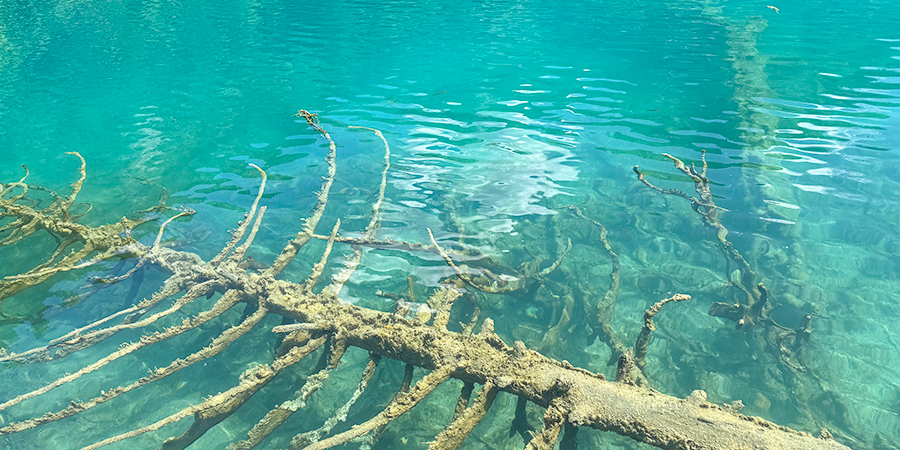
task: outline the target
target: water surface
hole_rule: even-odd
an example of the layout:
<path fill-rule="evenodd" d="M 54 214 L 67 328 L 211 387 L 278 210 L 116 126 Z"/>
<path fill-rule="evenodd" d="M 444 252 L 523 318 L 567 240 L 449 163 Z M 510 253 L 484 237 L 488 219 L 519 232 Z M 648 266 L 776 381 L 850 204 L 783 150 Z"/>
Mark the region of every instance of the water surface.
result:
<path fill-rule="evenodd" d="M 589 224 L 563 211 L 574 204 L 608 227 L 610 244 L 622 259 L 622 288 L 611 324 L 627 343 L 635 341 L 646 307 L 675 292 L 692 294 L 691 302 L 667 306 L 659 316 L 647 363 L 654 388 L 679 397 L 701 388 L 717 403 L 744 402 L 744 412 L 817 434 L 823 426 L 852 448 L 894 448 L 900 443 L 898 309 L 900 173 L 900 6 L 891 1 L 795 2 L 779 4 L 677 0 L 673 1 L 329 2 L 2 2 L 0 11 L 0 181 L 16 181 L 27 164 L 31 183 L 64 192 L 77 177 L 77 151 L 86 159 L 88 179 L 78 199 L 94 207 L 81 221 L 96 227 L 160 202 L 194 208 L 199 214 L 171 225 L 167 239 L 208 259 L 217 252 L 252 200 L 260 176 L 246 164 L 254 162 L 269 173 L 266 219 L 251 255 L 267 264 L 298 229 L 324 173 L 325 141 L 292 115 L 302 108 L 315 112 L 338 144 L 338 177 L 320 234 L 340 217 L 346 234 L 365 228 L 381 173 L 381 141 L 351 125 L 382 129 L 393 151 L 381 237 L 427 243 L 429 227 L 446 246 L 463 241 L 514 268 L 532 260 L 547 266 L 570 236 L 575 246 L 554 279 L 579 293 L 604 293 L 611 265 Z M 247 364 L 271 361 L 258 350 L 275 345 L 262 330 L 202 366 L 161 383 L 153 395 L 137 392 L 88 414 L 0 440 L 9 448 L 77 448 L 110 436 L 110 415 L 122 426 L 139 427 L 230 386 Z M 734 301 L 726 286 L 734 270 L 689 202 L 652 191 L 637 181 L 630 167 L 638 164 L 653 184 L 694 194 L 693 185 L 662 153 L 699 164 L 704 150 L 709 164 L 708 178 L 728 236 L 772 292 L 773 318 L 791 329 L 813 315 L 812 335 L 799 356 L 802 371 L 784 362 L 759 329 L 735 330 L 734 323 L 706 314 L 713 301 Z M 20 352 L 153 293 L 163 276 L 149 271 L 135 292 L 127 284 L 99 292 L 71 309 L 59 305 L 85 284 L 86 273 L 57 278 L 2 303 L 1 345 Z M 420 297 L 451 273 L 435 255 L 368 251 L 342 298 L 386 310 L 392 307 L 374 291 L 404 292 L 408 275 L 415 275 Z M 473 301 L 497 323 L 499 335 L 535 348 L 561 315 L 562 302 L 544 291 L 530 297 L 479 295 Z M 6 422 L 51 410 L 139 376 L 173 358 L 171 346 L 146 353 L 60 393 L 0 413 Z M 391 427 L 380 444 L 383 448 L 428 443 L 449 419 L 459 387 L 453 384 Z M 313 369 L 311 363 L 266 390 L 196 445 L 215 449 L 239 438 Z M 576 322 L 544 353 L 611 376 L 608 349 Z M 516 400 L 503 395 L 465 448 L 521 448 L 522 438 L 506 434 Z M 89 355 L 42 366 L 3 367 L 3 400 L 92 360 Z M 366 355 L 350 354 L 337 381 L 296 425 L 319 422 L 351 390 Z M 53 250 L 47 237 L 28 246 L 0 248 L 0 276 L 21 273 Z M 388 364 L 371 397 L 349 420 L 361 422 L 395 390 L 403 367 Z M 585 448 L 639 448 L 620 438 L 588 431 L 579 435 Z M 199 346 L 241 315 L 237 312 L 204 332 L 187 337 L 177 346 Z M 182 423 L 134 441 L 149 448 L 188 427 Z M 317 257 L 317 247 L 290 271 L 300 281 Z M 542 411 L 529 409 L 532 426 L 538 426 Z M 266 442 L 283 447 L 291 432 Z M 202 378 L 213 369 L 233 377 Z"/>

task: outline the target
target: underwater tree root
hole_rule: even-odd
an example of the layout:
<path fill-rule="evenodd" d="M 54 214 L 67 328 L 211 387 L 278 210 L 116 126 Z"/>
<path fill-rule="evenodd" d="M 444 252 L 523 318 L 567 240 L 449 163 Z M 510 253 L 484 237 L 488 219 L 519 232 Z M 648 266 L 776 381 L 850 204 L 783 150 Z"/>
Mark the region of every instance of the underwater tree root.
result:
<path fill-rule="evenodd" d="M 186 432 L 162 443 L 162 449 L 184 449 L 240 408 L 279 373 L 328 343 L 319 366 L 292 400 L 275 407 L 250 432 L 246 440 L 235 443 L 231 448 L 254 448 L 324 384 L 350 346 L 370 352 L 370 358 L 351 397 L 319 429 L 295 435 L 291 448 L 324 450 L 362 437 L 364 448 L 371 448 L 385 427 L 420 403 L 430 392 L 451 378 L 464 382 L 453 419 L 430 446 L 432 450 L 456 449 L 488 411 L 497 394 L 503 391 L 546 408 L 542 428 L 528 442 L 527 449 L 553 449 L 565 428 L 564 449 L 573 448 L 577 426 L 614 432 L 665 450 L 709 450 L 736 449 L 832 450 L 847 449 L 825 433 L 819 438 L 709 403 L 701 390 L 683 400 L 624 382 L 609 382 L 602 376 L 544 356 L 517 341 L 510 347 L 493 330 L 493 320 L 485 319 L 478 334 L 470 332 L 474 322 L 459 332 L 448 330 L 449 312 L 459 293 L 449 287 L 434 292 L 428 303 L 437 313 L 409 318 L 400 315 L 368 309 L 339 300 L 338 293 L 360 261 L 354 254 L 328 286 L 313 292 L 337 237 L 340 221 L 334 226 L 321 259 L 305 282 L 298 283 L 276 278 L 311 238 L 322 215 L 335 174 L 335 145 L 314 114 L 302 110 L 298 115 L 329 142 L 328 173 L 317 196 L 318 202 L 299 234 L 284 248 L 271 267 L 256 273 L 242 268 L 240 264 L 258 231 L 265 208 L 258 205 L 265 183 L 264 171 L 259 193 L 247 215 L 221 253 L 206 263 L 194 253 L 126 243 L 138 255 L 152 255 L 145 263 L 171 275 L 152 300 L 158 302 L 184 291 L 178 303 L 220 292 L 221 296 L 210 308 L 162 332 L 147 331 L 137 343 L 129 343 L 71 375 L 5 402 L 0 409 L 28 400 L 104 366 L 112 360 L 200 326 L 241 302 L 255 308 L 255 312 L 215 338 L 211 344 L 129 385 L 116 388 L 87 403 L 98 404 L 158 380 L 174 372 L 217 353 L 249 331 L 267 315 L 280 315 L 288 324 L 275 327 L 271 331 L 288 334 L 273 361 L 245 370 L 233 387 L 144 427 L 125 431 L 84 448 L 92 450 L 194 417 Z M 406 372 L 395 396 L 380 413 L 346 431 L 325 437 L 361 396 L 383 357 L 406 363 Z M 69 336 L 59 356 L 93 345 L 129 324 L 150 325 L 155 319 L 138 320 L 145 308 L 126 315 L 122 324 Z M 93 405 L 22 422 L 25 428 L 0 428 L 0 437 L 80 413 Z M 374 239 L 378 229 L 385 176 L 364 239 Z M 651 307 L 644 319 L 648 336 L 653 317 L 664 303 L 684 298 L 674 296 Z M 419 382 L 412 384 L 413 370 L 429 371 Z M 48 359 L 24 357 L 20 362 L 35 363 Z M 558 266 L 558 262 L 534 276 L 542 277 Z M 483 387 L 469 405 L 475 383 Z"/>

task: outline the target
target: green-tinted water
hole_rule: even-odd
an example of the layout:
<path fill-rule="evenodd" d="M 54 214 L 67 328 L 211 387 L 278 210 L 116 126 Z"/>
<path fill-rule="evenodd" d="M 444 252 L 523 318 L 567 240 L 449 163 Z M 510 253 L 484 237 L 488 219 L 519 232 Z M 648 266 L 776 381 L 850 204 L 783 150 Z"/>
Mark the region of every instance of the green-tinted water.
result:
<path fill-rule="evenodd" d="M 78 199 L 94 207 L 81 221 L 98 226 L 157 204 L 165 191 L 170 205 L 186 205 L 199 214 L 169 226 L 166 239 L 207 259 L 216 253 L 253 199 L 259 178 L 250 161 L 269 173 L 266 217 L 251 255 L 269 264 L 309 211 L 325 168 L 323 139 L 291 115 L 301 108 L 315 112 L 339 145 L 337 182 L 320 233 L 340 217 L 345 234 L 364 229 L 382 170 L 380 142 L 350 124 L 382 129 L 393 151 L 381 237 L 428 242 L 427 227 L 449 246 L 458 236 L 512 268 L 536 259 L 547 267 L 569 236 L 575 245 L 553 280 L 569 287 L 577 304 L 607 291 L 611 264 L 591 226 L 562 209 L 572 203 L 609 228 L 609 241 L 622 260 L 622 288 L 611 324 L 627 343 L 635 342 L 645 308 L 676 291 L 693 295 L 691 302 L 669 305 L 659 315 L 647 362 L 652 385 L 678 397 L 703 388 L 716 403 L 743 400 L 745 412 L 810 432 L 824 427 L 853 448 L 900 448 L 900 336 L 896 330 L 900 297 L 900 159 L 900 6 L 893 1 L 786 2 L 771 10 L 764 1 L 714 2 L 624 2 L 206 2 L 0 1 L 0 182 L 17 181 L 27 164 L 30 183 L 65 192 L 77 176 L 76 150 L 87 160 L 87 182 Z M 78 448 L 125 429 L 144 425 L 230 386 L 246 365 L 271 361 L 271 323 L 206 363 L 74 418 L 0 440 L 8 448 Z M 773 319 L 793 329 L 813 315 L 811 341 L 791 356 L 767 344 L 760 328 L 735 330 L 733 322 L 708 316 L 711 303 L 741 298 L 727 283 L 736 267 L 725 259 L 713 232 L 684 200 L 654 192 L 637 181 L 630 167 L 639 164 L 650 182 L 693 194 L 693 185 L 661 153 L 697 163 L 706 149 L 711 189 L 730 239 L 772 292 Z M 96 293 L 69 309 L 61 301 L 84 291 L 86 277 L 114 271 L 112 263 L 93 272 L 60 277 L 4 301 L 0 309 L 0 345 L 19 352 L 45 342 L 155 292 L 163 275 L 147 270 L 140 285 L 125 283 Z M 1 413 L 0 421 L 11 422 L 60 408 L 137 377 L 207 343 L 209 338 L 242 318 L 240 310 L 199 331 Z M 451 273 L 435 255 L 369 250 L 342 297 L 374 308 L 391 309 L 374 291 L 403 292 L 409 275 L 415 275 L 419 297 Z M 504 339 L 538 347 L 546 331 L 558 323 L 564 303 L 551 288 L 526 296 L 478 295 L 475 300 Z M 449 420 L 459 387 L 452 384 L 388 429 L 381 448 L 422 448 Z M 196 445 L 214 449 L 239 438 L 313 370 L 311 361 L 290 377 L 279 379 Z M 134 334 L 52 364 L 0 367 L 1 402 L 91 362 Z M 306 413 L 267 446 L 278 449 L 294 433 L 316 427 L 354 385 L 365 356 L 354 352 Z M 588 338 L 580 317 L 544 353 L 611 376 L 608 347 Z M 464 448 L 521 448 L 523 438 L 507 434 L 515 400 L 502 396 Z M 53 249 L 47 236 L 0 249 L 0 277 L 19 273 L 42 262 Z M 369 398 L 351 414 L 350 423 L 365 420 L 392 395 L 403 369 L 387 362 Z M 622 438 L 584 431 L 583 448 L 637 448 Z M 126 444 L 150 448 L 187 428 L 184 422 Z M 290 271 L 294 280 L 303 279 L 321 246 Z M 151 241 L 157 225 L 148 225 L 143 239 Z M 530 422 L 538 426 L 541 411 L 533 409 Z"/>

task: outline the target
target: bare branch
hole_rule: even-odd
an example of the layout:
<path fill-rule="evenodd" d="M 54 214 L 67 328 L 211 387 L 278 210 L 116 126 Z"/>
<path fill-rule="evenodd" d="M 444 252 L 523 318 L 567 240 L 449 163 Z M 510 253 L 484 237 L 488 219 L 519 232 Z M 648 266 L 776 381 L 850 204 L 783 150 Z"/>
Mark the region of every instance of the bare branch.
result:
<path fill-rule="evenodd" d="M 441 367 L 430 373 L 412 387 L 410 391 L 391 402 L 383 411 L 373 418 L 349 430 L 305 447 L 306 450 L 325 450 L 365 435 L 377 428 L 385 425 L 407 412 L 438 386 L 449 378 L 453 371 L 453 367 Z"/>
<path fill-rule="evenodd" d="M 442 330 L 447 330 L 447 326 L 450 316 L 450 310 L 455 300 L 461 295 L 457 290 L 444 287 L 432 294 L 428 301 L 429 306 L 437 312 L 434 318 L 434 326 Z"/>
<path fill-rule="evenodd" d="M 340 423 L 346 421 L 349 410 L 355 403 L 366 389 L 380 360 L 380 356 L 376 355 L 370 355 L 369 360 L 364 370 L 359 384 L 349 400 L 337 410 L 333 416 L 328 419 L 321 427 L 315 430 L 297 435 L 291 441 L 290 445 L 292 449 L 298 449 L 303 448 L 308 445 L 319 441 L 321 437 L 330 433 L 333 428 Z"/>
<path fill-rule="evenodd" d="M 350 127 L 353 128 L 360 128 L 372 131 L 383 141 L 384 147 L 384 165 L 376 201 L 374 203 L 372 207 L 372 215 L 370 221 L 365 230 L 363 236 L 366 239 L 374 239 L 377 231 L 380 227 L 381 221 L 381 208 L 385 195 L 387 179 L 387 174 L 390 167 L 390 148 L 388 142 L 380 131 L 372 128 L 364 127 Z M 333 276 L 332 284 L 326 287 L 322 292 L 337 297 L 343 287 L 355 271 L 360 263 L 362 255 L 362 249 L 358 247 L 353 247 L 351 256 L 344 262 L 345 268 Z"/>
<path fill-rule="evenodd" d="M 168 441 L 162 446 L 166 450 L 183 448 L 193 442 L 210 427 L 227 418 L 230 414 L 270 381 L 282 370 L 298 362 L 325 342 L 325 336 L 308 342 L 305 346 L 292 348 L 288 353 L 274 361 L 272 365 L 263 364 L 247 370 L 241 375 L 239 384 L 229 390 L 211 397 L 202 403 L 185 408 L 150 425 L 130 431 L 85 447 L 80 450 L 94 450 L 147 432 L 154 431 L 168 425 L 179 421 L 191 415 L 195 415 L 195 421 L 191 428 L 179 437 Z"/>
<path fill-rule="evenodd" d="M 139 341 L 134 343 L 125 343 L 116 351 L 94 363 L 88 365 L 76 372 L 60 378 L 39 389 L 19 396 L 0 405 L 0 411 L 26 400 L 47 392 L 66 383 L 73 381 L 81 376 L 94 371 L 120 358 L 140 349 L 178 335 L 195 328 L 218 316 L 237 303 L 240 297 L 236 291 L 230 291 L 222 296 L 210 310 L 202 312 L 192 319 L 187 319 L 181 324 L 156 333 L 143 335 Z"/>
<path fill-rule="evenodd" d="M 117 387 L 103 393 L 99 396 L 85 402 L 74 403 L 59 412 L 46 414 L 42 417 L 11 424 L 0 430 L 0 435 L 16 433 L 48 423 L 70 417 L 113 399 L 121 395 L 166 377 L 193 364 L 218 354 L 230 344 L 248 332 L 266 315 L 267 310 L 260 308 L 253 314 L 249 316 L 240 324 L 226 330 L 221 334 L 208 346 L 182 359 L 177 359 L 166 367 L 152 370 L 150 375 L 142 378 L 129 385 Z"/>
<path fill-rule="evenodd" d="M 267 174 L 259 167 L 251 163 L 249 165 L 259 171 L 262 177 L 256 198 L 235 232 L 233 233 L 232 238 L 218 255 L 210 261 L 211 265 L 216 266 L 223 262 L 242 238 L 254 217 L 260 200 L 263 196 L 267 179 Z"/>
<path fill-rule="evenodd" d="M 340 339 L 332 338 L 327 350 L 322 356 L 322 361 L 326 361 L 325 366 L 313 375 L 309 376 L 293 400 L 285 401 L 268 412 L 248 433 L 248 439 L 235 443 L 229 450 L 253 449 L 286 421 L 297 411 L 305 407 L 307 400 L 322 387 L 332 372 L 337 368 L 346 349 L 346 342 Z"/>
<path fill-rule="evenodd" d="M 458 448 L 476 425 L 482 420 L 488 411 L 500 389 L 489 382 L 483 386 L 476 399 L 473 405 L 465 410 L 462 414 L 457 417 L 441 432 L 429 446 L 429 450 L 454 450 Z"/>
<path fill-rule="evenodd" d="M 301 109 L 294 117 L 302 117 L 307 120 L 308 125 L 321 134 L 329 142 L 329 151 L 325 157 L 328 168 L 322 184 L 316 195 L 317 203 L 309 217 L 303 221 L 302 230 L 285 247 L 269 269 L 263 273 L 268 277 L 274 277 L 284 269 L 294 258 L 299 251 L 311 238 L 319 221 L 323 214 L 326 207 L 330 190 L 333 184 L 336 172 L 336 145 L 327 131 L 320 127 L 316 115 Z"/>
<path fill-rule="evenodd" d="M 690 300 L 691 296 L 683 294 L 676 294 L 671 297 L 662 300 L 656 303 L 646 310 L 644 316 L 644 323 L 635 343 L 634 357 L 634 361 L 638 368 L 646 375 L 645 359 L 650 339 L 651 332 L 655 330 L 655 325 L 652 319 L 658 314 L 663 305 L 670 302 L 677 302 Z"/>
<path fill-rule="evenodd" d="M 565 412 L 552 401 L 550 405 L 546 410 L 543 418 L 544 422 L 540 433 L 536 434 L 530 442 L 526 445 L 525 450 L 552 450 L 555 446 L 558 440 L 558 436 L 565 421 Z"/>

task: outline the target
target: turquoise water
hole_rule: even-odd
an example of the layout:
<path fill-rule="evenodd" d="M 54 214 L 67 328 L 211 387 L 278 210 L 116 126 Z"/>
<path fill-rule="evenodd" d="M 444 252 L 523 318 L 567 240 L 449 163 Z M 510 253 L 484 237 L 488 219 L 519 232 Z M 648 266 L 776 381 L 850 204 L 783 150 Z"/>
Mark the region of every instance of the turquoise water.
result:
<path fill-rule="evenodd" d="M 250 161 L 268 172 L 265 220 L 251 255 L 268 264 L 299 228 L 324 173 L 325 141 L 292 115 L 302 108 L 316 113 L 339 146 L 337 179 L 320 233 L 341 217 L 344 232 L 364 229 L 382 171 L 381 141 L 348 125 L 382 129 L 393 151 L 381 237 L 428 242 L 427 227 L 449 246 L 459 237 L 513 269 L 538 258 L 547 267 L 568 235 L 575 246 L 553 279 L 577 292 L 601 295 L 609 286 L 610 261 L 589 225 L 562 211 L 571 203 L 608 227 L 610 244 L 622 260 L 622 288 L 611 324 L 627 344 L 635 341 L 646 307 L 675 292 L 694 295 L 690 302 L 669 305 L 660 313 L 647 361 L 652 387 L 679 397 L 701 388 L 717 403 L 744 402 L 744 412 L 817 434 L 822 426 L 852 448 L 900 448 L 900 337 L 895 326 L 900 314 L 900 157 L 900 5 L 890 1 L 827 2 L 814 1 L 777 3 L 778 13 L 761 1 L 511 2 L 0 2 L 0 182 L 17 181 L 27 164 L 30 182 L 66 193 L 77 176 L 76 150 L 87 161 L 87 181 L 78 199 L 94 207 L 81 221 L 97 227 L 157 204 L 162 195 L 199 213 L 166 229 L 171 246 L 213 257 L 254 197 L 259 178 Z M 0 439 L 7 448 L 78 448 L 132 427 L 145 425 L 230 386 L 248 364 L 271 362 L 271 327 L 280 321 L 269 317 L 263 327 L 206 363 L 71 419 Z M 730 238 L 772 292 L 773 318 L 795 329 L 807 313 L 813 316 L 811 340 L 799 355 L 803 372 L 784 363 L 759 329 L 736 330 L 732 322 L 707 315 L 713 301 L 735 301 L 727 283 L 735 268 L 716 245 L 715 234 L 682 199 L 661 195 L 638 182 L 630 168 L 638 164 L 652 184 L 693 193 L 693 185 L 661 153 L 698 163 L 706 149 L 711 190 Z M 60 277 L 3 301 L 0 345 L 18 352 L 38 345 L 153 293 L 165 276 L 149 270 L 134 290 L 126 283 L 99 292 L 70 308 L 59 305 L 109 267 Z M 205 342 L 241 317 L 239 310 L 202 330 L 0 414 L 2 421 L 22 420 L 133 379 Z M 435 255 L 368 250 L 342 298 L 386 311 L 392 307 L 374 291 L 404 292 L 408 275 L 415 275 L 420 297 L 451 273 Z M 564 308 L 551 291 L 528 297 L 477 294 L 473 300 L 495 323 L 500 337 L 536 348 Z M 459 386 L 447 386 L 388 429 L 380 448 L 421 448 L 449 421 Z M 314 361 L 279 379 L 195 445 L 216 449 L 243 437 L 266 411 L 289 395 L 313 369 Z M 137 334 L 52 364 L 0 367 L 2 401 L 75 370 Z M 266 442 L 267 448 L 282 448 L 292 434 L 316 427 L 355 385 L 366 355 L 352 353 L 292 431 Z M 605 344 L 588 341 L 584 323 L 576 321 L 544 353 L 608 375 L 615 373 Z M 516 399 L 502 395 L 464 448 L 522 448 L 521 436 L 507 437 Z M 0 249 L 0 277 L 22 272 L 46 259 L 52 240 L 47 236 Z M 349 421 L 363 421 L 392 395 L 402 375 L 401 364 L 387 362 Z M 578 435 L 584 448 L 644 448 L 616 436 L 586 430 Z M 149 448 L 187 428 L 185 421 L 123 444 Z M 318 257 L 317 246 L 289 274 L 300 282 Z M 540 409 L 528 409 L 532 426 L 540 426 Z M 148 224 L 143 237 L 152 241 L 157 225 Z"/>

